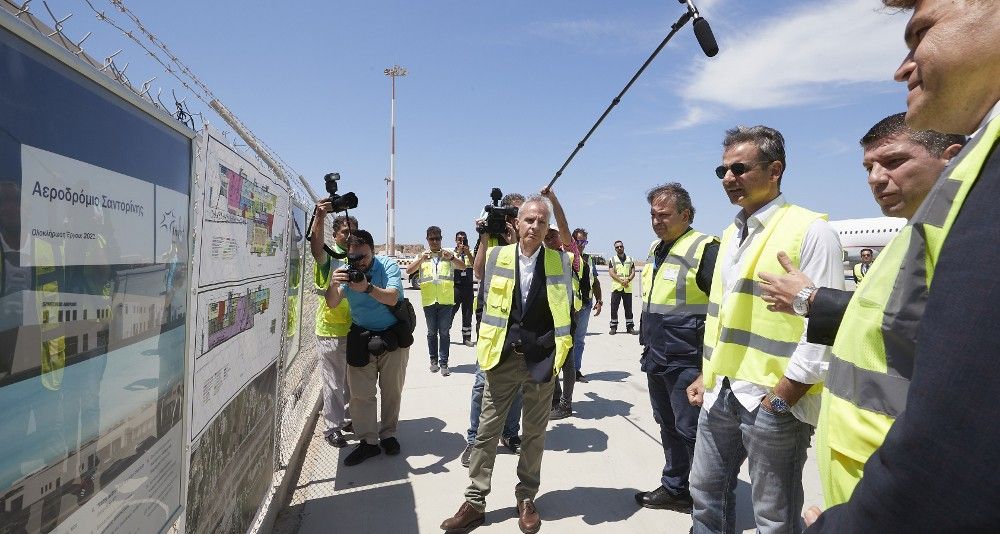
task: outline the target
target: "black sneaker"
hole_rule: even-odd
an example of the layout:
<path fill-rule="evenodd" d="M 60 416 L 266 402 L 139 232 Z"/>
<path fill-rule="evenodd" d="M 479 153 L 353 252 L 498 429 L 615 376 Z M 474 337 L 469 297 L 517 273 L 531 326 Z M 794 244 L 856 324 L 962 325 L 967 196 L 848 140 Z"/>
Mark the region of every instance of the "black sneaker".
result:
<path fill-rule="evenodd" d="M 382 451 L 378 446 L 368 444 L 362 440 L 351 453 L 346 458 L 344 462 L 345 466 L 353 466 L 359 464 L 372 457 L 380 455 Z"/>
<path fill-rule="evenodd" d="M 580 371 L 576 371 L 576 377 L 575 381 L 581 383 L 588 383 L 587 379 Z"/>
<path fill-rule="evenodd" d="M 570 404 L 567 402 L 561 402 L 551 410 L 549 420 L 555 420 L 564 419 L 570 417 L 572 414 L 572 410 Z"/>
<path fill-rule="evenodd" d="M 521 446 L 521 440 L 519 436 L 514 436 L 510 437 L 501 437 L 501 441 L 502 445 L 508 449 L 512 454 L 519 454 Z"/>
<path fill-rule="evenodd" d="M 348 442 L 339 431 L 335 431 L 325 436 L 326 442 L 331 446 L 338 448 L 342 448 L 347 446 Z"/>
<path fill-rule="evenodd" d="M 475 342 L 472 341 L 471 337 L 465 337 L 462 344 L 468 347 L 474 347 L 476 346 Z"/>
<path fill-rule="evenodd" d="M 388 437 L 390 438 L 380 439 L 380 445 L 385 451 L 387 455 L 398 455 L 400 452 L 400 444 L 395 437 Z"/>
<path fill-rule="evenodd" d="M 654 490 L 647 492 L 640 492 L 635 494 L 635 499 L 637 503 L 646 508 L 657 509 L 668 509 L 688 514 L 691 513 L 692 503 L 692 499 L 690 495 L 686 493 L 679 495 L 673 495 L 667 491 L 664 487 L 660 486 Z"/>
<path fill-rule="evenodd" d="M 442 376 L 450 376 L 451 372 L 447 364 L 441 364 L 440 367 L 440 372 Z"/>
<path fill-rule="evenodd" d="M 436 360 L 431 360 L 430 367 L 430 372 L 434 373 L 438 372 L 439 368 L 438 361 Z"/>
<path fill-rule="evenodd" d="M 609 332 L 610 335 L 615 335 L 616 333 L 616 328 L 611 328 Z"/>
<path fill-rule="evenodd" d="M 354 432 L 353 422 L 347 422 L 341 429 L 341 431 L 345 433 L 349 433 L 353 434 Z"/>
<path fill-rule="evenodd" d="M 634 326 L 630 326 L 632 327 L 627 327 L 627 333 L 633 335 L 635 335 L 639 333 L 635 330 Z"/>
<path fill-rule="evenodd" d="M 461 462 L 464 467 L 468 468 L 470 464 L 471 459 L 471 455 L 474 448 L 474 444 L 468 444 L 464 450 L 461 455 Z"/>

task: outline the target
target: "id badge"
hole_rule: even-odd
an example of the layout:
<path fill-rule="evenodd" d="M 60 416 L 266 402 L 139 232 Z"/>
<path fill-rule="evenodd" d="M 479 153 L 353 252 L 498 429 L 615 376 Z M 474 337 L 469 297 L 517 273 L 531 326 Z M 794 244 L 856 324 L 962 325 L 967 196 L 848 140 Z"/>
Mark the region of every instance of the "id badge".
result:
<path fill-rule="evenodd" d="M 671 266 L 670 265 L 662 267 L 662 278 L 665 280 L 676 281 L 679 275 L 680 270 L 678 266 Z"/>

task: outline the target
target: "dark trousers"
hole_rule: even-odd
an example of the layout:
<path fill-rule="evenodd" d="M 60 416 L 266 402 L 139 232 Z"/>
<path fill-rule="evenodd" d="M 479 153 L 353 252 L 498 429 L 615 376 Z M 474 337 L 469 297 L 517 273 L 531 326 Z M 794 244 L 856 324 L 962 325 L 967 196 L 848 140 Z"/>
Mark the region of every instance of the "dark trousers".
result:
<path fill-rule="evenodd" d="M 577 370 L 572 357 L 568 355 L 561 369 L 562 373 L 561 383 L 560 378 L 556 376 L 552 403 L 555 407 L 561 400 L 568 404 L 572 402 L 573 394 L 575 387 Z"/>
<path fill-rule="evenodd" d="M 626 327 L 629 331 L 634 328 L 634 324 L 632 308 L 632 294 L 621 291 L 612 291 L 611 308 L 611 316 L 610 327 L 615 330 L 619 324 L 618 317 L 618 313 L 619 303 L 623 304 L 626 323 Z"/>
<path fill-rule="evenodd" d="M 456 315 L 461 308 L 462 318 L 462 332 L 463 340 L 471 339 L 473 310 L 474 290 L 472 284 L 455 284 L 455 302 L 453 312 Z"/>
<path fill-rule="evenodd" d="M 661 485 L 673 495 L 689 494 L 689 475 L 694 455 L 695 439 L 700 408 L 693 406 L 688 402 L 686 388 L 701 374 L 698 368 L 680 368 L 661 374 L 647 373 L 648 388 L 655 421 L 659 424 L 661 440 L 666 464 L 662 470 Z"/>

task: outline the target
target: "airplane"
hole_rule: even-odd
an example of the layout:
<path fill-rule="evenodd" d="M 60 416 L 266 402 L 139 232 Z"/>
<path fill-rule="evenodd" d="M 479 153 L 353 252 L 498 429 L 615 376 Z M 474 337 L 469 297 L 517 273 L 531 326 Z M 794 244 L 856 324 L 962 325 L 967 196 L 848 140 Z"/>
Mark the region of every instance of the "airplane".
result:
<path fill-rule="evenodd" d="M 853 286 L 853 266 L 860 261 L 860 251 L 865 248 L 872 249 L 876 259 L 880 252 L 888 243 L 906 224 L 906 219 L 891 217 L 876 217 L 872 218 L 849 219 L 830 221 L 831 226 L 837 231 L 842 245 L 845 274 L 845 280 L 849 282 L 849 286 Z"/>

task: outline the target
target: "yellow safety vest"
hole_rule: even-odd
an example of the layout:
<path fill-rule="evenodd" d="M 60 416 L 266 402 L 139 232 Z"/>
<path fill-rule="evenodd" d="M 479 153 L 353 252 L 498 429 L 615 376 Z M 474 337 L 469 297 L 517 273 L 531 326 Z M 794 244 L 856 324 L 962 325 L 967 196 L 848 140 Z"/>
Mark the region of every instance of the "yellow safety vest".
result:
<path fill-rule="evenodd" d="M 862 477 L 864 464 L 881 444 L 896 418 L 904 411 L 914 359 L 916 338 L 937 261 L 944 241 L 970 190 L 980 174 L 987 157 L 1000 136 L 1000 120 L 994 119 L 988 126 L 983 139 L 944 178 L 939 180 L 913 218 L 879 255 L 852 297 L 838 330 L 824 391 L 817 437 L 817 454 L 827 507 L 846 502 Z"/>
<path fill-rule="evenodd" d="M 574 313 L 579 312 L 583 305 L 580 273 L 574 269 L 572 279 L 573 293 L 574 291 L 573 309 Z M 571 267 L 575 261 L 575 254 L 571 252 L 566 252 L 569 258 Z M 581 270 L 585 267 L 581 260 Z"/>
<path fill-rule="evenodd" d="M 453 266 L 451 262 L 442 258 L 438 251 L 436 265 L 433 257 L 420 265 L 418 281 L 420 286 L 422 305 L 426 307 L 435 304 L 454 305 L 454 281 Z"/>
<path fill-rule="evenodd" d="M 56 252 L 50 244 L 38 238 L 32 238 L 34 250 L 34 287 L 41 338 L 41 381 L 44 387 L 53 391 L 60 390 L 66 361 L 65 335 L 51 335 L 60 331 L 64 327 L 56 320 L 55 312 L 49 314 L 49 321 L 44 320 L 45 312 L 44 307 L 46 302 L 59 302 L 59 284 L 61 261 L 57 261 Z"/>
<path fill-rule="evenodd" d="M 867 275 L 862 272 L 862 268 L 863 264 L 858 262 L 853 268 L 853 274 L 858 283 Z M 872 267 L 870 264 L 868 273 Z"/>
<path fill-rule="evenodd" d="M 487 258 L 483 283 L 486 290 L 484 310 L 477 345 L 477 357 L 481 369 L 489 371 L 499 363 L 507 333 L 509 317 L 514 296 L 517 255 L 517 244 L 491 248 Z M 542 247 L 539 261 L 543 261 L 548 304 L 553 320 L 555 339 L 554 373 L 561 368 L 572 345 L 571 324 L 571 311 L 574 299 L 571 266 L 565 253 Z"/>
<path fill-rule="evenodd" d="M 314 265 L 314 292 L 318 297 L 318 305 L 315 320 L 315 335 L 326 337 L 342 337 L 348 334 L 352 322 L 350 312 L 350 308 L 346 297 L 334 308 L 329 307 L 326 300 L 326 292 L 329 285 L 330 274 L 335 268 L 333 258 L 329 258 L 329 263 L 326 269 L 319 265 Z M 338 254 L 347 252 L 334 243 L 334 249 Z"/>
<path fill-rule="evenodd" d="M 610 267 L 621 279 L 626 279 L 630 273 L 634 268 L 634 260 L 628 255 L 624 261 L 619 260 L 618 256 L 615 253 L 608 262 Z M 613 279 L 611 281 L 612 291 L 621 291 L 627 293 L 632 293 L 631 283 L 624 285 Z"/>
<path fill-rule="evenodd" d="M 693 315 L 707 315 L 709 296 L 700 289 L 697 283 L 698 268 L 707 245 L 716 241 L 715 236 L 707 235 L 690 229 L 675 241 L 669 252 L 654 274 L 655 248 L 662 241 L 656 240 L 650 246 L 648 256 L 641 272 L 642 311 L 664 315 L 688 314 Z"/>
<path fill-rule="evenodd" d="M 796 348 L 805 329 L 805 321 L 801 316 L 771 312 L 760 296 L 759 286 L 755 278 L 759 272 L 785 272 L 776 259 L 778 251 L 786 251 L 795 267 L 799 267 L 801 246 L 810 224 L 817 219 L 826 220 L 828 216 L 786 203 L 767 221 L 760 236 L 746 253 L 748 259 L 734 288 L 723 302 L 722 296 L 725 289 L 722 283 L 713 283 L 705 329 L 705 346 L 703 356 L 704 386 L 709 389 L 714 388 L 716 375 L 747 381 L 767 387 L 774 387 L 782 377 L 792 354 Z M 736 224 L 728 226 L 723 235 L 720 250 L 729 250 L 736 236 Z M 722 262 L 717 262 L 713 279 L 720 282 L 723 267 Z M 823 384 L 816 384 L 806 394 L 820 394 Z"/>

